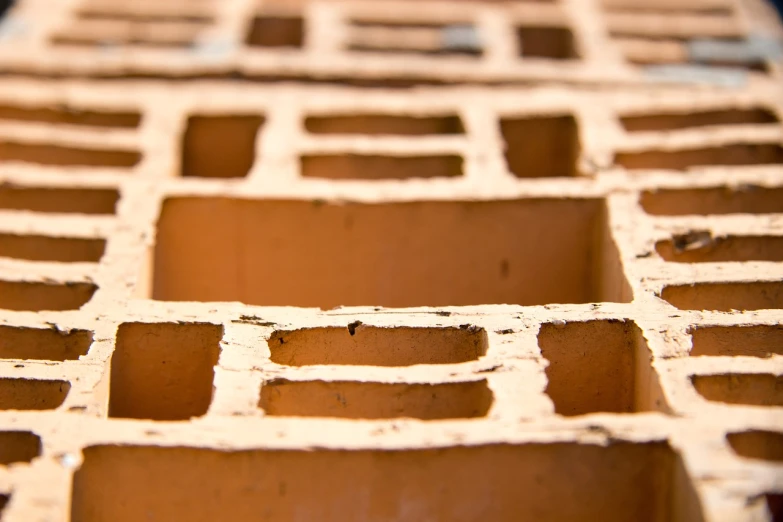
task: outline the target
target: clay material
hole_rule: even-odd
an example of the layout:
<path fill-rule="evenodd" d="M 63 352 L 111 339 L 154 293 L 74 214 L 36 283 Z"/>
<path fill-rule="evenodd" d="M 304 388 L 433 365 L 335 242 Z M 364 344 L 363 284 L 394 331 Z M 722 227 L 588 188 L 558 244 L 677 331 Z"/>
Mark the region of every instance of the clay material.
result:
<path fill-rule="evenodd" d="M 718 53 L 781 37 L 781 25 L 761 0 L 562 0 L 549 2 L 398 0 L 18 0 L 0 26 L 0 446 L 0 517 L 3 522 L 210 521 L 441 521 L 772 522 L 783 518 L 783 110 L 780 63 L 774 55 L 719 60 Z M 692 41 L 713 41 L 709 63 L 692 62 Z"/>

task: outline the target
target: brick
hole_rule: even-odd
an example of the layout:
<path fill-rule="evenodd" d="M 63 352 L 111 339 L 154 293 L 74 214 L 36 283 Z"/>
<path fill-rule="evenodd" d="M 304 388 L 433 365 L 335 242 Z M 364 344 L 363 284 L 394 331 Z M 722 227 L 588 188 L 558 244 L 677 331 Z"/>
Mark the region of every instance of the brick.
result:
<path fill-rule="evenodd" d="M 390 0 L 378 1 L 18 0 L 0 29 L 0 481 L 2 521 L 248 520 L 755 521 L 779 519 L 783 391 L 783 138 L 780 66 L 769 46 L 747 52 L 759 36 L 778 38 L 783 27 L 755 0 L 577 0 L 565 2 Z M 695 53 L 706 39 L 728 46 Z"/>

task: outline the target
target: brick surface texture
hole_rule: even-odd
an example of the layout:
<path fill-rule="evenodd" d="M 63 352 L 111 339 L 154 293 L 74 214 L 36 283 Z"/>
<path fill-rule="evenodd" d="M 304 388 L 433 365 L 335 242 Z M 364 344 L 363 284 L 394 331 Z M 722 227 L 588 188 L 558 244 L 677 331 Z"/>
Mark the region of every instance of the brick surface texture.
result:
<path fill-rule="evenodd" d="M 262 2 L 253 0 L 18 0 L 0 23 L 0 513 L 3 522 L 190 521 L 504 521 L 705 522 L 782 520 L 783 510 L 783 108 L 779 20 L 762 0 L 574 0 L 526 1 L 332 0 Z"/>

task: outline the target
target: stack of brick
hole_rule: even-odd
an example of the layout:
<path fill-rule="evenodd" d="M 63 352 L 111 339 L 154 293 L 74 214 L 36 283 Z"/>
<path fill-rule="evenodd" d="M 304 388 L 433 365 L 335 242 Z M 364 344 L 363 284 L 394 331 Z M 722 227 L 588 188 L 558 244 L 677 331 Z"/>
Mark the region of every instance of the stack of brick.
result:
<path fill-rule="evenodd" d="M 517 521 L 773 521 L 783 516 L 783 111 L 780 22 L 762 0 L 552 0 L 548 1 L 258 0 L 18 0 L 0 25 L 0 448 L 0 516 L 3 521 Z"/>

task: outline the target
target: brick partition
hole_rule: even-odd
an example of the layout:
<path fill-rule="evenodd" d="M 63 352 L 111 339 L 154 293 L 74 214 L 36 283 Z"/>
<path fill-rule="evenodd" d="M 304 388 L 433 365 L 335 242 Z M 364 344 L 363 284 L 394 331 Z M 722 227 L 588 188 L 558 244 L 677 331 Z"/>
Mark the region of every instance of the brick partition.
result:
<path fill-rule="evenodd" d="M 704 522 L 780 520 L 783 510 L 783 114 L 779 64 L 773 60 L 686 70 L 692 38 L 780 37 L 781 28 L 761 1 L 604 0 L 436 2 L 370 0 L 294 2 L 216 1 L 20 0 L 0 25 L 0 325 L 0 518 L 5 522 L 50 521 L 581 521 Z"/>

